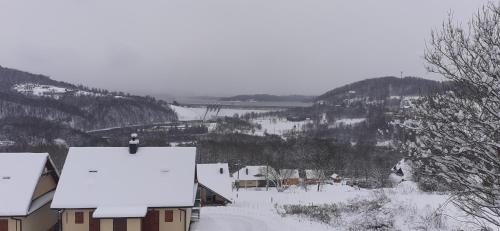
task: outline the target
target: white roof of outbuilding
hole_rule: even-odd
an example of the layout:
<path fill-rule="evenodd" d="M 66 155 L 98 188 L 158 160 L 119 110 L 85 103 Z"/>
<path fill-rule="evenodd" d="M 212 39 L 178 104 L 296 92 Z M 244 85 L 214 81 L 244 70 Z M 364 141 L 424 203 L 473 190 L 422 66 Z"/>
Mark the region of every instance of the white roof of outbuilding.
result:
<path fill-rule="evenodd" d="M 285 175 L 287 177 L 285 178 L 292 179 L 296 179 L 300 178 L 299 174 L 299 170 L 295 169 L 282 169 L 281 168 L 280 173 Z"/>
<path fill-rule="evenodd" d="M 246 166 L 237 171 L 238 172 L 233 173 L 233 177 L 236 181 L 241 180 L 265 180 L 265 175 L 264 175 L 266 166 Z M 238 174 L 239 171 L 239 176 Z"/>
<path fill-rule="evenodd" d="M 315 180 L 313 179 L 318 179 L 318 175 L 319 171 L 317 170 L 306 169 L 305 171 L 306 175 L 306 179 L 310 179 Z"/>
<path fill-rule="evenodd" d="M 189 207 L 194 205 L 195 193 L 195 164 L 196 148 L 188 147 L 141 147 L 136 154 L 129 154 L 127 147 L 86 147 L 78 148 L 72 147 L 69 151 L 51 207 L 56 208 L 96 208 L 97 216 L 116 217 L 135 217 L 143 213 L 145 207 Z"/>
<path fill-rule="evenodd" d="M 231 179 L 229 176 L 229 169 L 227 163 L 219 163 L 215 164 L 197 164 L 197 175 L 198 183 L 204 186 L 212 191 L 217 194 L 223 197 L 229 201 L 232 199 L 232 190 Z M 222 168 L 222 173 L 220 172 Z"/>
<path fill-rule="evenodd" d="M 29 214 L 31 209 L 32 199 L 35 189 L 46 164 L 48 157 L 48 153 L 0 153 L 0 216 L 24 216 Z M 42 200 L 46 203 L 52 198 L 47 198 L 48 201 Z"/>

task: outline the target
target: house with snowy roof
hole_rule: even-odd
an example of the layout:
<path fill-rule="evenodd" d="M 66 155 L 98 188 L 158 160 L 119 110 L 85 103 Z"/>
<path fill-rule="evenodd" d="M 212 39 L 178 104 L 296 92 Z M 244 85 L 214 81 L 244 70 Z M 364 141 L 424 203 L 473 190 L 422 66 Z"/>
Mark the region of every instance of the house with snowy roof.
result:
<path fill-rule="evenodd" d="M 342 177 L 336 173 L 333 173 L 330 177 L 334 183 L 341 183 L 342 179 Z"/>
<path fill-rule="evenodd" d="M 281 169 L 280 171 L 280 175 L 283 176 L 283 180 L 282 185 L 285 186 L 289 186 L 298 185 L 300 184 L 300 180 L 299 171 L 298 169 Z"/>
<path fill-rule="evenodd" d="M 235 180 L 236 185 L 241 188 L 264 187 L 265 187 L 267 183 L 267 179 L 265 174 L 267 166 L 247 166 L 242 168 L 236 172 L 233 173 L 233 177 Z M 268 184 L 272 184 L 271 180 Z M 274 185 L 269 185 L 272 186 Z"/>
<path fill-rule="evenodd" d="M 197 196 L 200 200 L 202 206 L 211 205 L 225 205 L 231 203 L 232 197 L 232 184 L 231 179 L 229 175 L 229 168 L 227 163 L 216 163 L 212 164 L 197 164 L 197 171 L 198 191 Z"/>
<path fill-rule="evenodd" d="M 324 171 L 320 170 L 305 169 L 305 178 L 304 180 L 305 184 L 318 184 L 321 180 L 322 179 L 327 178 L 323 175 L 325 174 Z"/>
<path fill-rule="evenodd" d="M 389 180 L 392 184 L 396 185 L 404 181 L 412 181 L 413 173 L 412 163 L 411 160 L 405 159 L 401 159 L 396 165 L 391 168 L 391 173 L 389 176 Z"/>
<path fill-rule="evenodd" d="M 0 231 L 45 231 L 52 230 L 57 223 L 57 212 L 50 209 L 50 205 L 59 179 L 59 175 L 52 161 L 47 153 L 0 153 Z"/>
<path fill-rule="evenodd" d="M 61 231 L 184 231 L 189 230 L 191 221 L 191 214 L 195 201 L 197 186 L 195 179 L 195 164 L 196 148 L 188 147 L 138 147 L 138 142 L 133 138 L 128 147 L 71 147 L 69 151 L 51 207 L 60 212 Z"/>

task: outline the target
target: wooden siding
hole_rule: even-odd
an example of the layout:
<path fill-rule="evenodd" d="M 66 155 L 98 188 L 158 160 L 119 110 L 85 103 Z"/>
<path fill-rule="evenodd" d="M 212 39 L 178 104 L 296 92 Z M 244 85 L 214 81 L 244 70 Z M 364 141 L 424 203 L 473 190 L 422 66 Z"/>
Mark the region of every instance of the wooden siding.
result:
<path fill-rule="evenodd" d="M 39 197 L 48 192 L 55 190 L 57 185 L 56 181 L 52 175 L 48 174 L 41 176 L 37 184 L 36 188 L 32 197 L 32 199 L 35 199 Z"/>

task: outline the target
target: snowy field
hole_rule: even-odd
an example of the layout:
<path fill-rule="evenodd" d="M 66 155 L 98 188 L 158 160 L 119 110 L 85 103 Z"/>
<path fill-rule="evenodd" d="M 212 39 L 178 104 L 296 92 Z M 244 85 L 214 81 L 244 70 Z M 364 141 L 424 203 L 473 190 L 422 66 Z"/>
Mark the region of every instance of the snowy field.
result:
<path fill-rule="evenodd" d="M 343 185 L 326 185 L 321 192 L 316 192 L 312 186 L 307 193 L 301 188 L 279 193 L 274 190 L 266 191 L 261 189 L 261 191 L 240 189 L 239 193 L 233 192 L 233 198 L 237 198 L 232 205 L 225 207 L 208 207 L 202 208 L 200 221 L 194 222 L 191 231 L 285 231 L 289 230 L 294 231 L 304 230 L 315 231 L 338 230 L 442 230 L 479 230 L 480 227 L 475 220 L 457 209 L 449 200 L 449 196 L 437 194 L 419 192 L 415 185 L 409 181 L 395 188 L 379 190 L 359 190 Z M 329 206 L 331 212 L 327 216 L 314 210 L 311 216 L 296 214 L 285 214 L 285 207 L 291 205 L 300 205 L 310 208 Z"/>
<path fill-rule="evenodd" d="M 269 134 L 280 135 L 280 136 L 293 131 L 300 132 L 298 131 L 303 131 L 304 125 L 313 122 L 308 120 L 304 121 L 300 121 L 296 122 L 290 121 L 284 118 L 270 117 L 263 118 L 255 119 L 251 120 L 252 123 L 260 124 L 262 128 L 256 131 L 253 135 L 258 135 L 262 136 L 266 133 Z"/>
<path fill-rule="evenodd" d="M 187 107 L 171 105 L 169 106 L 176 112 L 178 116 L 180 121 L 202 120 L 205 115 L 206 111 L 206 107 Z M 209 111 L 206 115 L 206 119 L 215 119 L 216 115 L 219 117 L 224 117 L 226 116 L 231 117 L 237 114 L 240 116 L 245 114 L 254 112 L 255 113 L 261 113 L 268 112 L 268 110 L 248 109 L 240 109 L 226 108 L 222 108 L 218 114 L 216 111 Z"/>
<path fill-rule="evenodd" d="M 330 124 L 330 128 L 335 128 L 343 126 L 352 126 L 366 121 L 366 118 L 345 118 L 343 119 L 334 120 L 336 121 L 331 125 Z"/>

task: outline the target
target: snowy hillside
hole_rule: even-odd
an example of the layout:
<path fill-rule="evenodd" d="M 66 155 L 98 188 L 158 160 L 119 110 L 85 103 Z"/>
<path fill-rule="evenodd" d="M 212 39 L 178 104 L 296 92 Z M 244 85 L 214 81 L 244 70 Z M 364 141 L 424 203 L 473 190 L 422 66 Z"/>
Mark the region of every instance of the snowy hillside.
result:
<path fill-rule="evenodd" d="M 19 84 L 14 85 L 12 89 L 22 94 L 40 97 L 48 97 L 56 99 L 60 99 L 63 95 L 82 96 L 103 96 L 103 94 L 87 91 L 70 88 L 60 87 L 55 86 L 51 85 L 46 85 L 31 83 L 25 83 Z"/>
<path fill-rule="evenodd" d="M 135 96 L 122 93 L 111 92 L 104 89 L 93 89 L 83 86 L 77 86 L 73 84 L 54 80 L 46 76 L 30 73 L 8 68 L 0 67 L 0 120 L 7 122 L 13 127 L 21 126 L 23 122 L 40 120 L 50 122 L 45 124 L 50 127 L 43 130 L 48 130 L 54 126 L 60 125 L 81 131 L 114 127 L 121 127 L 133 124 L 148 124 L 166 122 L 177 120 L 174 112 L 167 107 L 165 102 L 149 97 Z M 15 129 L 9 129 L 0 139 L 12 140 L 17 143 L 22 137 L 17 135 L 23 132 Z M 32 131 L 37 140 L 43 140 L 47 137 L 36 137 L 45 131 Z"/>

